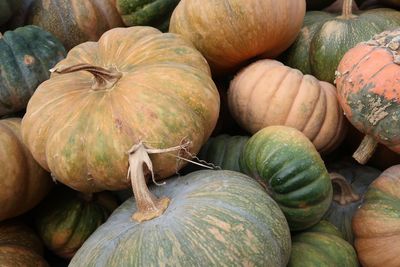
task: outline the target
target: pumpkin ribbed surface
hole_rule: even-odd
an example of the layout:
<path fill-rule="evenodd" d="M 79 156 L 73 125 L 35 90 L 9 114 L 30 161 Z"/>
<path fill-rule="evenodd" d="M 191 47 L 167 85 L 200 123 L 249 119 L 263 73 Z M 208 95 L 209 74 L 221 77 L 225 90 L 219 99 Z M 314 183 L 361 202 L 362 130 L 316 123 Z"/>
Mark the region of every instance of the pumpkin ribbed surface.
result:
<path fill-rule="evenodd" d="M 166 196 L 171 198 L 171 202 L 164 214 L 157 218 L 140 223 L 131 220 L 131 215 L 136 209 L 135 202 L 131 199 L 127 201 L 114 212 L 106 223 L 101 226 L 85 243 L 72 259 L 70 267 L 79 266 L 84 262 L 86 266 L 183 266 L 246 266 L 286 266 L 290 252 L 290 235 L 287 223 L 277 204 L 269 197 L 257 182 L 242 174 L 230 171 L 197 171 L 182 177 L 168 180 L 166 185 L 152 188 L 152 192 L 158 196 Z"/>

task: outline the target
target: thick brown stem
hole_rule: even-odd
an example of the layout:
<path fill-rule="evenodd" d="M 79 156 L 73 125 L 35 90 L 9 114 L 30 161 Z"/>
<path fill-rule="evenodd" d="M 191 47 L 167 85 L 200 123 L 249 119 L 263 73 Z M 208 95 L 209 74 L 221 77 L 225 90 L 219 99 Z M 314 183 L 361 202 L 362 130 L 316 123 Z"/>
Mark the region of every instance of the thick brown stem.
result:
<path fill-rule="evenodd" d="M 360 198 L 360 196 L 354 192 L 351 186 L 343 176 L 337 173 L 329 173 L 330 176 L 332 184 L 336 184 L 339 188 L 339 192 L 335 192 L 333 196 L 333 200 L 337 202 L 341 205 L 345 205 L 358 201 Z"/>
<path fill-rule="evenodd" d="M 366 135 L 357 149 L 354 153 L 353 156 L 354 159 L 361 164 L 366 164 L 371 157 L 375 151 L 378 144 L 377 142 L 372 136 Z"/>
<path fill-rule="evenodd" d="M 50 70 L 51 72 L 55 72 L 59 74 L 63 74 L 76 72 L 81 71 L 87 71 L 91 73 L 94 77 L 94 82 L 92 86 L 92 90 L 102 90 L 109 89 L 114 86 L 115 83 L 122 77 L 122 73 L 115 70 L 107 69 L 101 67 L 95 66 L 88 64 L 78 64 L 72 66 L 60 69 L 61 68 L 55 68 Z"/>
<path fill-rule="evenodd" d="M 342 15 L 340 17 L 344 19 L 349 19 L 353 17 L 355 17 L 355 15 L 353 15 L 352 10 L 353 4 L 353 0 L 343 0 L 342 11 Z"/>

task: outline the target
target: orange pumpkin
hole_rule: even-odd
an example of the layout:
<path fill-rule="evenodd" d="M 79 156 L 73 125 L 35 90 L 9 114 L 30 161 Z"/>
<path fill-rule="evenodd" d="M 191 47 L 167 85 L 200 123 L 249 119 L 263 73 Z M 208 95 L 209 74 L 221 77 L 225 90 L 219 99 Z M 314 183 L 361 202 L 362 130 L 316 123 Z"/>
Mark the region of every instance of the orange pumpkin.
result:
<path fill-rule="evenodd" d="M 353 156 L 360 164 L 365 164 L 372 155 L 376 147 L 378 142 L 383 144 L 396 153 L 400 153 L 400 65 L 400 42 L 398 37 L 400 34 L 400 30 L 387 31 L 377 35 L 370 41 L 361 43 L 347 52 L 342 59 L 338 67 L 336 81 L 338 93 L 339 101 L 349 121 L 360 131 L 366 135 L 360 146 Z"/>
<path fill-rule="evenodd" d="M 213 70 L 217 73 L 226 72 L 235 68 L 246 61 L 256 56 L 275 57 L 288 48 L 294 41 L 300 31 L 305 14 L 306 4 L 304 0 L 223 0 L 215 1 L 181 0 L 172 15 L 169 30 L 182 35 L 193 43 L 200 52 L 205 56 Z"/>
<path fill-rule="evenodd" d="M 288 67 L 277 61 L 268 59 L 257 61 L 244 69 L 232 80 L 228 93 L 229 108 L 233 116 L 241 126 L 252 134 L 267 126 L 278 125 L 290 126 L 303 132 L 313 143 L 319 152 L 327 153 L 333 150 L 343 140 L 346 127 L 343 113 L 337 101 L 335 87 L 327 82 L 319 81 L 311 75 L 303 75 L 299 70 Z"/>

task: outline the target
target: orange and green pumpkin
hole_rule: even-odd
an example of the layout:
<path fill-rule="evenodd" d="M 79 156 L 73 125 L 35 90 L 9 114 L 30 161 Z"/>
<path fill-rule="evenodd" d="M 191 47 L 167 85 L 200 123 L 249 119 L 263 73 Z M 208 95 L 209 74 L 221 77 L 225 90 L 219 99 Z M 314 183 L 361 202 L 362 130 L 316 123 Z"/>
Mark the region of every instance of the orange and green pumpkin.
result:
<path fill-rule="evenodd" d="M 240 159 L 240 166 L 242 171 L 263 183 L 267 191 L 271 196 L 279 205 L 286 217 L 292 231 L 302 230 L 310 227 L 319 222 L 324 214 L 328 209 L 332 200 L 332 187 L 329 175 L 321 158 L 314 146 L 304 134 L 294 128 L 283 126 L 269 126 L 259 131 L 250 138 L 246 144 Z"/>

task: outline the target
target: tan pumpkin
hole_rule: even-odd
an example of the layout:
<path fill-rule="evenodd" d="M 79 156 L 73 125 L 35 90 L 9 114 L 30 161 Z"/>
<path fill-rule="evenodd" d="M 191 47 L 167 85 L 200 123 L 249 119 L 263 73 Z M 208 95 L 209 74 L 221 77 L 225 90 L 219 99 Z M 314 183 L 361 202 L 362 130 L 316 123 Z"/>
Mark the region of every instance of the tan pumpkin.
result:
<path fill-rule="evenodd" d="M 178 33 L 189 39 L 206 58 L 214 72 L 219 73 L 231 70 L 248 60 L 256 56 L 261 56 L 270 58 L 275 57 L 288 48 L 296 38 L 301 28 L 305 14 L 306 4 L 304 0 L 226 0 L 212 1 L 190 0 L 181 0 L 172 15 L 169 28 L 170 32 Z"/>
<path fill-rule="evenodd" d="M 299 70 L 290 68 L 275 60 L 258 60 L 245 68 L 232 80 L 228 93 L 228 102 L 230 110 L 233 116 L 242 127 L 253 134 L 265 127 L 275 125 L 283 125 L 295 128 L 304 133 L 313 143 L 319 152 L 328 153 L 338 146 L 344 137 L 346 126 L 344 116 L 336 97 L 336 88 L 327 82 L 319 81 L 311 75 L 303 75 Z"/>
<path fill-rule="evenodd" d="M 50 175 L 36 163 L 31 154 L 22 142 L 20 130 L 21 119 L 18 118 L 0 119 L 0 208 L 0 221 L 17 216 L 29 210 L 39 203 L 48 192 L 53 184 Z"/>

